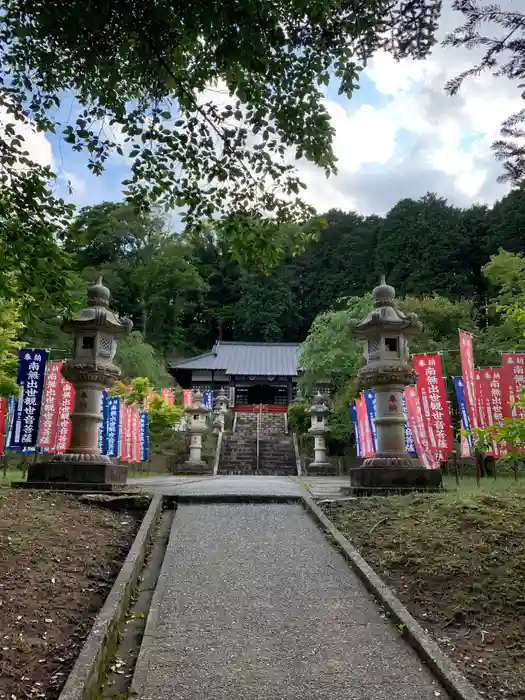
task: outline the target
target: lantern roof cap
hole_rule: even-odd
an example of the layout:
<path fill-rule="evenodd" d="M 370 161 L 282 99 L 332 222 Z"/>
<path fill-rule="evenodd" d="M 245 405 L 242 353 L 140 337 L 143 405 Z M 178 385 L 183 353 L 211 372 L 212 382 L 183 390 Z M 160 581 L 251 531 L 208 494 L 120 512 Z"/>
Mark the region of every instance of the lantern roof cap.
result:
<path fill-rule="evenodd" d="M 203 402 L 203 395 L 198 389 L 193 392 L 192 399 L 192 403 L 185 407 L 185 411 L 188 413 L 209 413 L 210 409 L 205 406 Z"/>
<path fill-rule="evenodd" d="M 393 332 L 402 333 L 407 336 L 414 335 L 422 331 L 422 325 L 415 313 L 410 312 L 406 313 L 398 309 L 395 304 L 395 288 L 387 284 L 383 274 L 380 284 L 372 291 L 372 298 L 374 307 L 362 320 L 354 319 L 349 322 L 350 332 L 358 338 L 365 338 L 369 336 L 376 336 L 386 332 Z"/>
<path fill-rule="evenodd" d="M 225 402 L 225 403 L 229 404 L 229 398 L 226 393 L 223 386 L 221 388 L 216 396 L 214 400 L 214 404 L 217 405 L 221 402 Z"/>
<path fill-rule="evenodd" d="M 312 405 L 306 411 L 307 414 L 327 415 L 330 412 L 326 403 L 326 398 L 318 391 L 316 395 L 312 398 Z"/>
<path fill-rule="evenodd" d="M 115 336 L 125 335 L 132 331 L 133 325 L 132 321 L 128 318 L 119 319 L 117 315 L 109 308 L 109 303 L 111 295 L 109 288 L 104 285 L 102 280 L 102 276 L 99 276 L 96 283 L 88 289 L 88 298 L 87 307 L 81 309 L 73 319 L 66 320 L 61 326 L 62 330 L 67 333 L 82 333 L 86 331 L 95 331 L 99 330 L 108 332 Z"/>

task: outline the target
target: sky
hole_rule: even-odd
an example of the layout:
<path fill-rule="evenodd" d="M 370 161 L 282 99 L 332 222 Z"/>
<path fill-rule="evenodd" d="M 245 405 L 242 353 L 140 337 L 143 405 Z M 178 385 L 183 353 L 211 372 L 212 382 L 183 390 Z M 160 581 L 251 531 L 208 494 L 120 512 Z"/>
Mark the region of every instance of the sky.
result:
<path fill-rule="evenodd" d="M 350 100 L 337 96 L 337 84 L 330 84 L 325 95 L 325 104 L 336 130 L 334 150 L 338 160 L 338 174 L 329 178 L 311 163 L 301 161 L 297 163 L 299 174 L 306 184 L 305 199 L 321 213 L 333 208 L 367 214 L 385 214 L 396 202 L 405 197 L 418 198 L 430 190 L 459 206 L 481 203 L 490 205 L 508 191 L 507 186 L 496 182 L 502 167 L 494 158 L 489 146 L 498 135 L 502 120 L 523 106 L 517 84 L 487 74 L 467 81 L 457 96 L 449 97 L 443 92 L 446 81 L 476 61 L 476 52 L 436 46 L 426 61 L 404 60 L 396 63 L 388 54 L 378 53 L 361 74 L 361 87 Z M 122 198 L 120 182 L 127 174 L 126 160 L 116 157 L 110 160 L 102 177 L 92 176 L 87 169 L 85 156 L 74 152 L 54 136 L 26 132 L 26 144 L 37 162 L 51 165 L 60 178 L 59 193 L 67 194 L 67 180 L 71 182 L 74 194 L 66 196 L 79 207 Z M 461 23 L 462 16 L 449 8 L 451 0 L 445 0 L 439 38 Z"/>

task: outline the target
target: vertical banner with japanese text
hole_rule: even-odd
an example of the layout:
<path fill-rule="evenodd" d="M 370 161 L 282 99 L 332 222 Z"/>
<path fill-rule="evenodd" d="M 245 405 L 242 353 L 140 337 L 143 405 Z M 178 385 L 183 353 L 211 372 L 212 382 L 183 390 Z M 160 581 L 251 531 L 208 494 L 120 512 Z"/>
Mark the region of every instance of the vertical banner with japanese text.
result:
<path fill-rule="evenodd" d="M 38 437 L 38 432 L 47 359 L 47 350 L 41 349 L 25 348 L 18 351 L 18 369 L 17 380 L 20 390 L 10 428 L 8 449 L 19 450 L 30 448 L 36 448 Z"/>
<path fill-rule="evenodd" d="M 203 403 L 205 407 L 209 409 L 213 409 L 213 391 L 210 389 L 208 389 L 203 392 Z"/>
<path fill-rule="evenodd" d="M 0 454 L 3 454 L 5 445 L 7 424 L 8 424 L 8 399 L 0 396 Z"/>
<path fill-rule="evenodd" d="M 108 395 L 106 390 L 102 391 L 100 411 L 101 421 L 99 428 L 98 441 L 98 448 L 101 455 L 107 455 L 108 445 L 108 415 L 107 411 L 108 407 Z"/>
<path fill-rule="evenodd" d="M 140 422 L 140 462 L 143 463 L 149 461 L 149 433 L 148 412 L 142 411 L 139 416 Z"/>
<path fill-rule="evenodd" d="M 514 406 L 515 402 L 518 401 L 521 391 L 525 390 L 525 353 L 515 353 L 501 352 L 501 356 L 502 370 L 501 368 L 503 412 L 504 418 L 525 418 L 525 407 Z"/>
<path fill-rule="evenodd" d="M 191 389 L 189 390 L 184 390 L 183 394 L 183 398 L 184 406 L 189 406 L 192 402 L 192 395 L 193 393 Z"/>
<path fill-rule="evenodd" d="M 39 431 L 38 446 L 42 451 L 49 452 L 54 451 L 56 441 L 59 417 L 59 412 L 62 384 L 62 378 L 61 371 L 63 362 L 48 362 L 45 380 L 43 396 Z"/>
<path fill-rule="evenodd" d="M 470 423 L 472 429 L 478 427 L 477 418 L 477 402 L 475 382 L 475 372 L 473 354 L 473 336 L 469 333 L 459 330 L 459 339 L 461 366 L 464 385 L 465 400 Z"/>
<path fill-rule="evenodd" d="M 472 456 L 474 452 L 473 439 L 472 435 L 470 433 L 471 427 L 465 394 L 465 389 L 463 377 L 452 377 L 456 397 L 461 419 L 461 423 L 462 433 L 460 442 L 461 446 L 461 455 L 464 457 Z"/>
<path fill-rule="evenodd" d="M 60 394 L 58 418 L 58 425 L 54 452 L 61 453 L 65 452 L 69 445 L 71 437 L 71 423 L 70 414 L 74 411 L 75 390 L 72 384 L 62 376 L 60 386 Z"/>
<path fill-rule="evenodd" d="M 478 422 L 480 428 L 487 428 L 498 423 L 501 423 L 503 419 L 503 402 L 501 376 L 503 371 L 499 368 L 483 368 L 475 371 L 476 390 L 476 394 L 478 401 Z M 495 441 L 491 441 L 485 449 L 486 456 L 499 457 L 507 452 L 506 443 L 499 443 Z"/>
<path fill-rule="evenodd" d="M 377 450 L 377 438 L 375 422 L 376 412 L 376 407 L 375 392 L 369 390 L 364 393 L 364 399 L 368 417 L 372 440 L 372 445 L 373 453 L 375 454 Z"/>
<path fill-rule="evenodd" d="M 441 460 L 446 460 L 448 452 L 452 450 L 452 432 L 441 359 L 440 355 L 436 354 L 418 355 L 413 355 L 413 362 L 417 375 L 417 380 L 416 384 L 427 435 L 431 446 L 438 451 Z"/>
<path fill-rule="evenodd" d="M 138 407 L 134 407 L 132 415 L 133 433 L 133 462 L 138 463 L 141 461 L 140 456 L 141 451 L 140 440 L 140 415 Z"/>
<path fill-rule="evenodd" d="M 416 449 L 412 432 L 408 422 L 408 418 L 406 402 L 406 396 L 403 392 L 403 413 L 406 420 L 404 429 L 405 439 L 405 448 L 408 453 L 413 456 L 417 455 Z"/>
<path fill-rule="evenodd" d="M 119 397 L 110 397 L 108 400 L 108 434 L 107 455 L 110 457 L 115 458 L 119 457 L 120 438 L 121 400 Z"/>
<path fill-rule="evenodd" d="M 407 411 L 407 419 L 412 435 L 417 455 L 422 465 L 427 469 L 435 469 L 440 467 L 440 453 L 430 442 L 426 427 L 420 400 L 419 393 L 416 387 L 407 387 L 404 392 Z"/>
<path fill-rule="evenodd" d="M 362 455 L 363 458 L 372 457 L 374 454 L 371 429 L 365 402 L 363 394 L 356 402 L 357 417 L 360 434 L 360 439 Z"/>
<path fill-rule="evenodd" d="M 173 389 L 169 388 L 163 388 L 165 389 L 161 389 L 161 396 L 162 398 L 168 405 L 173 406 L 174 404 L 175 397 Z"/>
<path fill-rule="evenodd" d="M 355 440 L 356 448 L 356 455 L 358 458 L 362 457 L 362 454 L 360 434 L 358 423 L 357 412 L 355 403 L 351 403 L 349 406 L 350 414 L 354 429 Z"/>

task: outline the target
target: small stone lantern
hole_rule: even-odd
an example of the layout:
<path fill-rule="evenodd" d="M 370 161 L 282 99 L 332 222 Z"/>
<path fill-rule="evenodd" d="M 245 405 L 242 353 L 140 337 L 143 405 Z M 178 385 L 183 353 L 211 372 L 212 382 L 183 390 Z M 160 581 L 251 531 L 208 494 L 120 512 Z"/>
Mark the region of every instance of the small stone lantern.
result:
<path fill-rule="evenodd" d="M 228 411 L 229 405 L 229 399 L 226 394 L 224 388 L 221 388 L 214 400 L 214 408 L 216 413 L 217 413 L 221 428 L 224 428 L 225 416 Z"/>
<path fill-rule="evenodd" d="M 190 451 L 189 460 L 183 464 L 184 472 L 197 473 L 205 473 L 208 469 L 207 464 L 202 459 L 202 435 L 206 432 L 207 428 L 206 416 L 210 413 L 210 409 L 205 406 L 203 402 L 203 396 L 199 390 L 193 392 L 192 403 L 185 407 L 185 411 L 190 434 Z"/>
<path fill-rule="evenodd" d="M 28 480 L 53 482 L 53 488 L 70 487 L 73 481 L 79 489 L 83 484 L 87 489 L 96 486 L 106 491 L 114 487 L 126 484 L 127 466 L 112 464 L 110 458 L 99 453 L 98 439 L 101 418 L 102 392 L 113 385 L 120 375 L 120 370 L 113 362 L 117 347 L 117 340 L 131 331 L 133 324 L 127 317 L 121 321 L 109 308 L 110 292 L 99 277 L 97 283 L 88 289 L 88 306 L 80 311 L 74 319 L 64 322 L 61 327 L 64 332 L 73 334 L 73 357 L 65 362 L 62 368 L 62 374 L 75 388 L 75 404 L 71 417 L 71 436 L 69 448 L 62 454 L 55 455 L 50 462 L 35 466 L 32 474 L 28 474 Z M 41 467 L 41 472 L 36 475 L 37 467 Z"/>
<path fill-rule="evenodd" d="M 326 457 L 326 451 L 325 434 L 327 430 L 327 419 L 329 412 L 325 399 L 319 391 L 314 398 L 311 407 L 304 412 L 309 415 L 311 420 L 311 426 L 308 431 L 314 438 L 314 461 L 307 467 L 308 474 L 315 475 L 330 475 L 332 472 L 332 468 Z"/>
<path fill-rule="evenodd" d="M 380 285 L 372 291 L 373 309 L 363 319 L 349 322 L 352 335 L 363 343 L 365 364 L 358 374 L 362 388 L 374 390 L 376 399 L 376 416 L 375 420 L 377 451 L 373 457 L 364 460 L 362 467 L 350 470 L 351 482 L 354 492 L 372 493 L 379 490 L 427 489 L 436 476 L 436 470 L 426 470 L 412 460 L 405 447 L 405 428 L 406 420 L 403 409 L 403 393 L 406 386 L 414 384 L 416 375 L 410 361 L 408 339 L 421 332 L 422 326 L 415 313 L 404 313 L 395 307 L 395 289 L 387 284 L 383 275 Z"/>

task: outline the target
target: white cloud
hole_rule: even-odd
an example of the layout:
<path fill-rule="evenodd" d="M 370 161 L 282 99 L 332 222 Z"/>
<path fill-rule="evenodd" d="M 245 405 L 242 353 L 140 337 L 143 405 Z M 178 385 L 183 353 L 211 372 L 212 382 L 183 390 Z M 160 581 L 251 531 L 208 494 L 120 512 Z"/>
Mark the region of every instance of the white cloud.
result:
<path fill-rule="evenodd" d="M 467 205 L 475 201 L 491 203 L 506 192 L 506 187 L 496 182 L 502 165 L 495 160 L 489 146 L 497 136 L 503 119 L 523 106 L 517 86 L 503 78 L 495 78 L 487 74 L 466 81 L 458 95 L 450 97 L 443 92 L 446 81 L 474 63 L 477 57 L 476 53 L 464 50 L 438 47 L 426 61 L 405 60 L 397 62 L 387 53 L 377 54 L 363 73 L 373 85 L 377 94 L 369 93 L 369 100 L 355 109 L 349 100 L 345 105 L 331 100 L 324 101 L 336 130 L 334 150 L 338 160 L 338 175 L 327 180 L 313 165 L 302 162 L 298 165 L 300 174 L 308 186 L 306 199 L 321 212 L 333 207 L 358 210 L 363 213 L 384 213 L 402 197 L 420 197 L 428 190 L 432 190 L 459 205 Z M 442 23 L 446 32 L 461 23 L 462 16 L 446 8 Z"/>
<path fill-rule="evenodd" d="M 18 134 L 23 137 L 23 150 L 27 151 L 31 160 L 40 165 L 53 167 L 53 157 L 51 145 L 43 133 L 35 130 L 30 123 L 15 122 L 12 115 L 9 115 L 4 107 L 0 105 L 0 131 L 2 131 L 7 124 L 14 123 Z"/>

